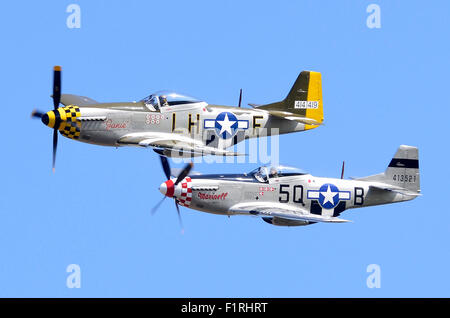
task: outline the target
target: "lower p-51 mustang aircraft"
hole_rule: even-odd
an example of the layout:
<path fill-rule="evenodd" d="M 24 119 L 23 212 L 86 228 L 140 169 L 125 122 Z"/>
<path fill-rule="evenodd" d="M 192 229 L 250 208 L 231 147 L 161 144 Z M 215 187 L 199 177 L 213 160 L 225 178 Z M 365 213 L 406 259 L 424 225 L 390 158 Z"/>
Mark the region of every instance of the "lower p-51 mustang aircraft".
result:
<path fill-rule="evenodd" d="M 240 154 L 225 149 L 245 139 L 275 134 L 282 134 L 313 129 L 322 124 L 323 118 L 321 73 L 309 71 L 301 72 L 286 98 L 279 102 L 244 109 L 240 108 L 242 92 L 239 101 L 239 107 L 212 105 L 194 98 L 173 92 L 157 92 L 137 102 L 100 103 L 87 97 L 67 94 L 61 94 L 61 68 L 57 65 L 54 69 L 53 94 L 53 110 L 47 112 L 33 111 L 32 117 L 40 118 L 44 124 L 53 129 L 53 168 L 56 154 L 58 132 L 69 138 L 88 143 L 106 146 L 132 146 L 151 147 L 161 155 L 172 157 L 181 156 L 199 156 L 207 154 L 233 156 Z M 60 103 L 65 106 L 60 108 Z"/>
<path fill-rule="evenodd" d="M 177 178 L 170 179 L 170 169 L 166 158 L 162 158 L 163 167 L 166 175 L 169 180 L 161 184 L 160 191 L 164 195 L 175 199 L 176 206 L 179 214 L 178 204 L 193 209 L 210 213 L 226 215 L 252 215 L 261 216 L 263 220 L 271 224 L 281 226 L 294 226 L 307 225 L 319 222 L 339 223 L 348 221 L 338 217 L 344 210 L 354 208 L 392 203 L 411 200 L 420 195 L 420 189 L 418 151 L 416 147 L 401 145 L 394 156 L 384 173 L 350 180 L 316 177 L 293 168 L 281 167 L 261 167 L 247 174 L 197 175 L 188 176 L 192 164 L 186 166 Z"/>

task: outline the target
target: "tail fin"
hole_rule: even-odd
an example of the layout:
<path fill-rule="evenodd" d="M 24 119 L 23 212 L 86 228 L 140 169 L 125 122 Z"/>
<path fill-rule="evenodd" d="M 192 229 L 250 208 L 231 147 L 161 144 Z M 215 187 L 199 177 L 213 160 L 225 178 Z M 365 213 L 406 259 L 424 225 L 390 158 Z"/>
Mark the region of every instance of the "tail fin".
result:
<path fill-rule="evenodd" d="M 420 192 L 420 176 L 419 171 L 418 148 L 411 146 L 401 145 L 398 149 L 392 160 L 390 162 L 388 167 L 384 173 L 387 180 L 385 181 L 388 183 L 394 185 L 416 192 Z"/>
<path fill-rule="evenodd" d="M 302 71 L 295 82 L 285 99 L 282 101 L 260 106 L 258 108 L 271 111 L 287 112 L 286 116 L 290 113 L 300 117 L 311 119 L 319 124 L 323 122 L 322 84 L 321 77 L 321 73 L 310 71 Z M 317 125 L 305 125 L 305 130 L 317 127 Z"/>
<path fill-rule="evenodd" d="M 384 173 L 359 179 L 357 180 L 374 181 L 378 181 L 387 184 L 406 189 L 412 192 L 420 193 L 420 180 L 419 167 L 418 148 L 413 146 L 401 145 L 390 162 Z"/>

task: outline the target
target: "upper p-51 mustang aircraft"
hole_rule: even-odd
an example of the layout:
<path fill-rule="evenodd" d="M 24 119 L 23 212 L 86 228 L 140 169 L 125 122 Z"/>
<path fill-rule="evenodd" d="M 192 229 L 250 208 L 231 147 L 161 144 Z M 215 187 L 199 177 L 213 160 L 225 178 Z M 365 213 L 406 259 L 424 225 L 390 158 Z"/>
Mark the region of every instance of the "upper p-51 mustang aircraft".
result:
<path fill-rule="evenodd" d="M 43 123 L 53 129 L 53 168 L 56 154 L 58 130 L 65 137 L 92 144 L 107 146 L 133 146 L 150 147 L 163 156 L 196 156 L 208 154 L 234 156 L 240 154 L 225 149 L 245 139 L 275 134 L 282 134 L 312 129 L 322 124 L 323 118 L 321 73 L 309 71 L 301 72 L 286 98 L 282 101 L 260 106 L 253 105 L 253 109 L 208 104 L 194 98 L 172 92 L 157 92 L 137 102 L 100 103 L 87 97 L 65 94 L 61 94 L 61 68 L 57 65 L 54 69 L 53 98 L 54 109 L 48 112 L 33 111 L 32 116 L 41 119 Z M 65 107 L 59 107 L 61 102 Z M 242 94 L 239 100 L 240 107 Z"/>
<path fill-rule="evenodd" d="M 286 226 L 294 226 L 307 225 L 319 222 L 336 223 L 348 221 L 338 217 L 344 210 L 354 208 L 392 203 L 411 200 L 420 195 L 420 189 L 418 151 L 416 147 L 401 145 L 383 173 L 362 178 L 348 180 L 317 177 L 291 168 L 283 167 L 261 167 L 247 174 L 189 175 L 192 164 L 186 166 L 177 178 L 170 178 L 170 169 L 166 158 L 161 157 L 165 174 L 169 180 L 161 184 L 159 191 L 167 197 L 174 198 L 179 216 L 178 204 L 193 209 L 210 213 L 226 215 L 252 215 L 261 216 L 263 220 L 273 225 Z"/>

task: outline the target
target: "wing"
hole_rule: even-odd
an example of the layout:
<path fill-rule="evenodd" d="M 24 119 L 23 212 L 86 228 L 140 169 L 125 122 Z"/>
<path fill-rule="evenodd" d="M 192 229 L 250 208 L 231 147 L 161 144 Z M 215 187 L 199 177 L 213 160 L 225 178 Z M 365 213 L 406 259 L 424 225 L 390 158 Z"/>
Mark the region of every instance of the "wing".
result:
<path fill-rule="evenodd" d="M 61 97 L 61 103 L 65 106 L 70 105 L 74 105 L 81 106 L 97 104 L 98 102 L 90 98 L 84 96 L 80 96 L 71 94 L 62 94 Z"/>
<path fill-rule="evenodd" d="M 117 143 L 124 145 L 131 145 L 145 147 L 150 147 L 158 151 L 173 151 L 177 153 L 186 154 L 209 155 L 235 156 L 246 155 L 242 154 L 204 145 L 202 141 L 175 134 L 161 133 L 154 133 L 146 132 L 144 133 L 136 133 L 128 134 L 119 139 Z"/>
<path fill-rule="evenodd" d="M 296 208 L 291 207 L 284 204 L 277 204 L 269 205 L 266 203 L 259 204 L 255 203 L 241 203 L 233 206 L 230 210 L 231 212 L 248 213 L 254 215 L 258 215 L 264 217 L 276 217 L 290 220 L 299 221 L 320 222 L 331 223 L 335 223 L 352 222 L 347 220 L 346 220 L 335 217 L 329 216 L 316 215 L 310 213 L 304 209 Z"/>

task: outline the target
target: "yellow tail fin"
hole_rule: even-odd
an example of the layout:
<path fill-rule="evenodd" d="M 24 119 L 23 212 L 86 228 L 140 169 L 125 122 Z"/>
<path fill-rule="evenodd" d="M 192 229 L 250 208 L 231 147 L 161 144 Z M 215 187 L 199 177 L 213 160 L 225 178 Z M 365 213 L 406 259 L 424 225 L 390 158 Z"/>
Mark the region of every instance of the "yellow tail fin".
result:
<path fill-rule="evenodd" d="M 323 122 L 324 117 L 323 112 L 322 89 L 321 73 L 310 71 L 302 71 L 295 82 L 290 91 L 284 100 L 279 102 L 269 104 L 258 107 L 258 108 L 270 111 L 287 112 L 299 117 L 303 117 L 307 119 L 311 119 L 319 124 Z M 305 130 L 306 130 L 318 127 L 318 125 L 307 125 L 305 125 Z"/>

